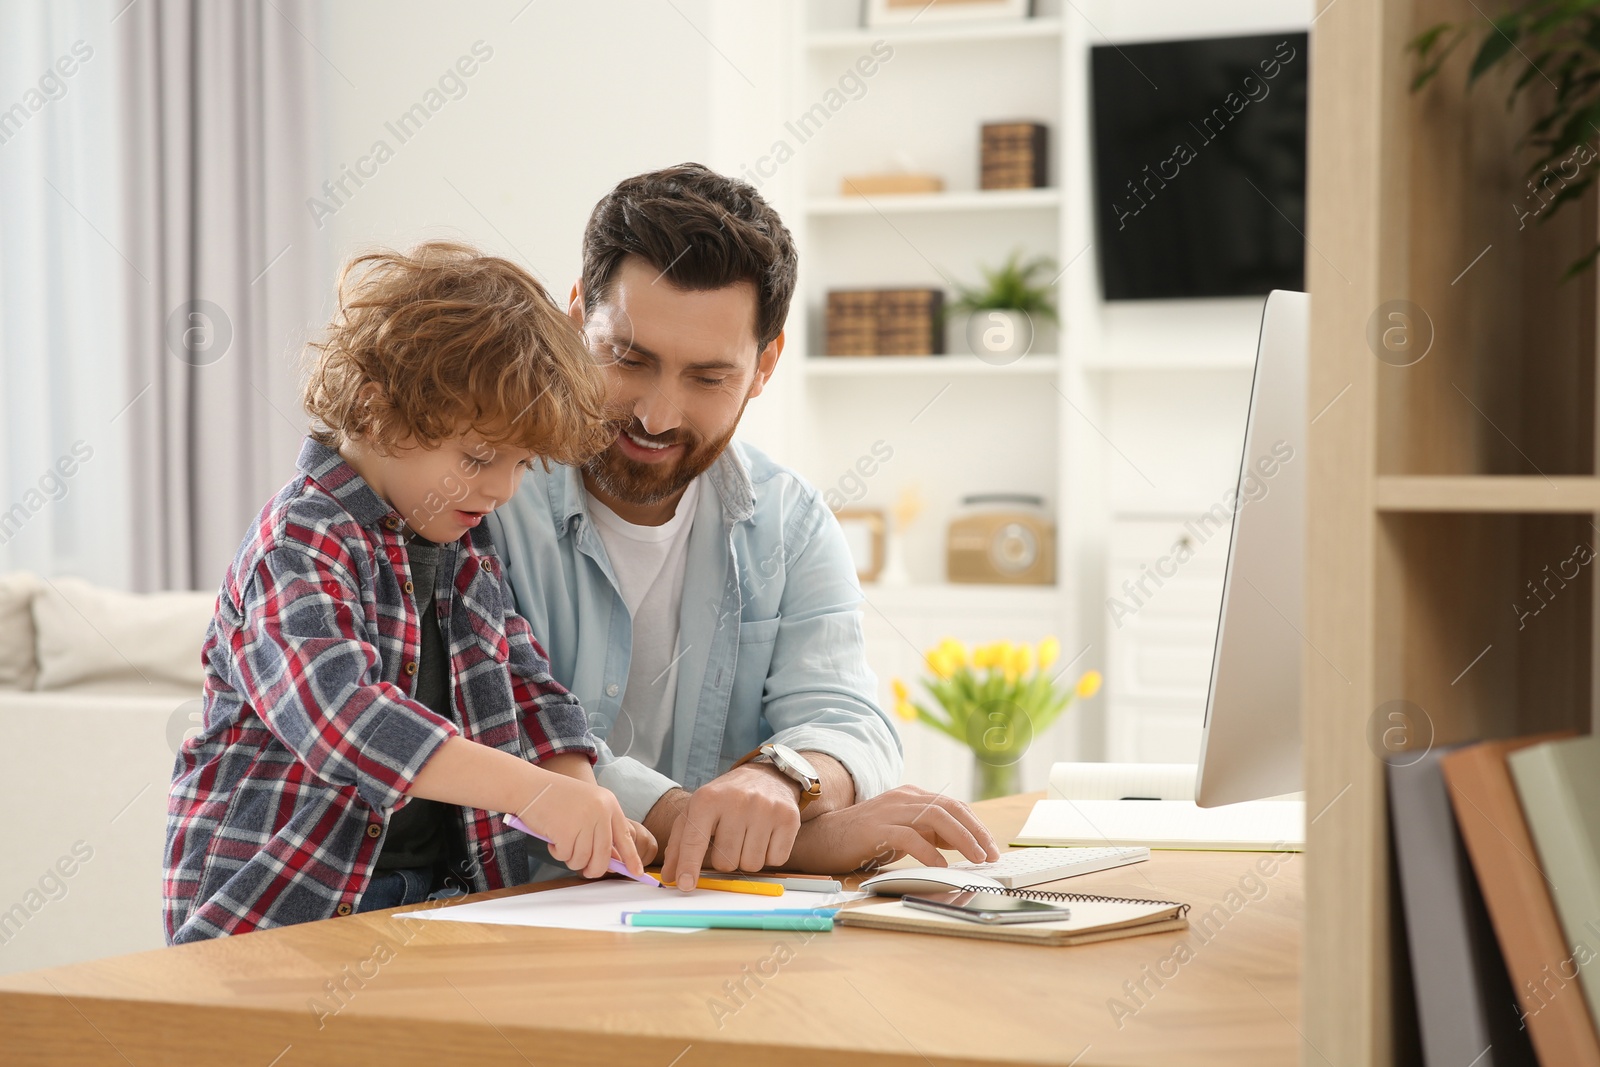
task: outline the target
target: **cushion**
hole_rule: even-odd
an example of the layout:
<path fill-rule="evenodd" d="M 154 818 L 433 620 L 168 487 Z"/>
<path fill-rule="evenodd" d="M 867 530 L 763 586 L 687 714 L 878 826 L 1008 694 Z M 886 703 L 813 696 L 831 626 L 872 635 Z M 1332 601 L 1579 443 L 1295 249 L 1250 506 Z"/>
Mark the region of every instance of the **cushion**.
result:
<path fill-rule="evenodd" d="M 37 670 L 32 604 L 36 591 L 43 585 L 32 572 L 18 571 L 0 575 L 0 689 L 28 690 L 33 687 Z"/>
<path fill-rule="evenodd" d="M 38 660 L 37 689 L 156 695 L 170 693 L 200 696 L 204 682 L 201 652 L 216 600 L 216 593 L 176 592 L 138 594 L 103 588 L 77 578 L 62 577 L 46 581 L 33 600 Z"/>

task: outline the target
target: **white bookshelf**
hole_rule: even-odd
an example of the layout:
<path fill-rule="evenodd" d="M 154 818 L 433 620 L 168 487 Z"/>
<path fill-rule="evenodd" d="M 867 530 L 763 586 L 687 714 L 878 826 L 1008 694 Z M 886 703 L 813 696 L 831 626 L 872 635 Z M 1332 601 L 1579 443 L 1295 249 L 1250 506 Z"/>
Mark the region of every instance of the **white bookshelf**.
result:
<path fill-rule="evenodd" d="M 807 210 L 812 217 L 880 214 L 892 215 L 924 213 L 963 213 L 1001 211 L 1051 211 L 1059 208 L 1061 201 L 1060 190 L 1052 188 L 1021 190 L 991 190 L 867 196 L 855 195 L 816 199 L 809 203 Z"/>
<path fill-rule="evenodd" d="M 956 583 L 943 582 L 903 585 L 870 584 L 864 590 L 869 600 L 883 610 L 891 612 L 958 612 L 963 614 L 999 612 L 1003 614 L 1016 613 L 1038 616 L 1050 613 L 1058 607 L 1058 592 L 1052 587 L 974 583 Z"/>
<path fill-rule="evenodd" d="M 1056 11 L 1025 21 L 860 29 L 855 0 L 815 0 L 797 6 L 789 116 L 805 112 L 860 56 L 894 50 L 867 82 L 867 92 L 838 111 L 797 156 L 789 191 L 801 208 L 786 215 L 801 247 L 801 278 L 789 341 L 802 353 L 790 417 L 803 473 L 822 488 L 835 487 L 875 441 L 895 449 L 852 505 L 890 510 L 904 486 L 915 483 L 927 504 L 907 542 L 908 585 L 867 584 L 863 616 L 872 663 L 887 701 L 890 678 L 919 675 L 921 651 L 945 635 L 971 642 L 1058 636 L 1069 659 L 1083 647 L 1073 610 L 1076 582 L 1057 504 L 1064 497 L 1061 418 L 1069 357 L 1062 352 L 1062 330 L 1042 328 L 1033 352 L 1000 366 L 974 356 L 959 316 L 946 324 L 946 354 L 928 357 L 829 357 L 822 355 L 824 294 L 835 287 L 937 286 L 951 299 L 955 283 L 977 284 L 980 265 L 997 267 L 1013 249 L 1065 263 L 1060 175 L 1065 25 Z M 966 494 L 1019 491 L 1041 497 L 1057 516 L 1057 583 L 1050 586 L 966 585 L 945 581 L 943 531 Z M 1051 188 L 993 191 L 978 189 L 980 127 L 984 121 L 1037 120 L 1051 126 Z M 966 749 L 914 723 L 902 728 L 909 781 L 968 797 L 972 759 Z M 842 178 L 902 167 L 909 160 L 914 169 L 941 174 L 946 190 L 929 194 L 842 196 Z M 1043 783 L 1050 762 L 1079 752 L 1077 721 L 1070 718 L 1035 745 L 1023 765 L 1025 781 Z M 1074 669 L 1101 665 L 1087 653 Z"/>
<path fill-rule="evenodd" d="M 968 46 L 979 43 L 1034 39 L 1060 38 L 1063 25 L 1059 17 L 1045 16 L 1019 21 L 1006 21 L 896 26 L 869 29 L 855 28 L 808 31 L 805 36 L 806 47 L 813 52 L 847 51 L 868 46 L 881 39 L 896 45 L 952 44 L 958 46 Z"/>
<path fill-rule="evenodd" d="M 999 365 L 989 363 L 973 355 L 840 357 L 812 356 L 805 360 L 805 375 L 812 379 L 911 378 L 929 379 L 981 377 L 1057 377 L 1061 365 L 1059 356 L 1030 354 L 1013 362 Z"/>
<path fill-rule="evenodd" d="M 801 279 L 790 321 L 780 434 L 784 456 L 821 489 L 850 485 L 849 506 L 890 510 L 903 486 L 916 483 L 927 504 L 906 545 L 909 586 L 865 585 L 869 652 L 886 700 L 891 676 L 914 677 L 921 649 L 947 634 L 969 641 L 1058 636 L 1074 673 L 1093 666 L 1108 671 L 1107 695 L 1073 711 L 1024 760 L 1024 783 L 1037 788 L 1055 759 L 1141 758 L 1140 743 L 1186 716 L 1189 705 L 1128 670 L 1139 654 L 1107 620 L 1110 580 L 1129 566 L 1110 546 L 1124 516 L 1188 514 L 1219 498 L 1236 475 L 1260 300 L 1182 301 L 1108 305 L 1100 298 L 1092 196 L 1089 49 L 1103 43 L 1260 32 L 1308 23 L 1311 5 L 1301 0 L 1226 0 L 1198 6 L 1183 0 L 1039 0 L 1030 20 L 862 29 L 859 0 L 791 0 L 785 98 L 772 115 L 790 121 L 816 104 L 861 57 L 877 53 L 876 70 L 762 189 L 778 203 L 801 248 Z M 938 286 L 951 298 L 954 283 L 977 283 L 979 265 L 996 266 L 1014 249 L 1051 256 L 1062 270 L 1055 286 L 1061 325 L 1043 331 L 1034 352 L 1005 366 L 992 366 L 972 354 L 960 320 L 947 323 L 947 355 L 931 357 L 823 357 L 823 301 L 832 288 Z M 1057 522 L 1057 583 L 1051 587 L 961 586 L 945 581 L 943 531 L 965 494 L 1018 491 L 1042 497 Z M 980 125 L 985 121 L 1041 121 L 1050 127 L 1050 188 L 1012 191 L 978 190 Z M 915 723 L 903 729 L 909 781 L 963 796 L 971 766 L 967 752 Z M 946 184 L 940 194 L 841 196 L 842 178 L 898 168 L 938 173 Z M 857 486 L 850 473 L 858 459 L 886 442 L 895 456 Z M 1118 689 L 1130 695 L 1124 714 L 1111 705 Z M 752 134 L 745 158 L 768 143 Z M 1120 686 L 1108 677 L 1119 669 L 1131 676 Z M 1137 720 L 1152 708 L 1166 719 Z"/>

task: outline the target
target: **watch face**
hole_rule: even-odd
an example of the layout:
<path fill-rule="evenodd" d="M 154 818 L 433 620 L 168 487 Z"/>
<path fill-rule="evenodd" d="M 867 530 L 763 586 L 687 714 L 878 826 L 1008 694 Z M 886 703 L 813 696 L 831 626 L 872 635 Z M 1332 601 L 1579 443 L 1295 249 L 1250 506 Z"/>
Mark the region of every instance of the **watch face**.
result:
<path fill-rule="evenodd" d="M 814 781 L 819 780 L 814 767 L 797 752 L 787 746 L 777 743 L 770 743 L 766 748 L 770 749 L 779 768 L 792 777 L 803 777 Z"/>

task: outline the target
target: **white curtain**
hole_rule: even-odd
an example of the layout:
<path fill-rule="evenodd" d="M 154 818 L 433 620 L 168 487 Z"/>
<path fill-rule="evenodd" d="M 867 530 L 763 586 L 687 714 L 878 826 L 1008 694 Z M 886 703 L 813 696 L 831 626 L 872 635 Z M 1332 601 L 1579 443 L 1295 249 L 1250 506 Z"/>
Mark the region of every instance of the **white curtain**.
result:
<path fill-rule="evenodd" d="M 297 400 L 297 353 L 328 313 L 329 256 L 304 203 L 323 181 L 321 7 L 310 0 L 153 0 L 25 4 L 0 1 L 0 200 L 0 471 L 0 569 L 27 567 L 47 574 L 72 573 L 133 590 L 217 588 L 244 531 L 268 498 L 289 478 L 305 421 Z"/>
<path fill-rule="evenodd" d="M 296 398 L 296 355 L 323 316 L 327 258 L 305 201 L 322 181 L 319 124 L 318 7 L 308 0 L 166 0 L 160 3 L 140 1 L 117 18 L 119 52 L 127 58 L 119 101 L 128 157 L 121 184 L 130 243 L 148 278 L 126 278 L 132 385 L 148 390 L 127 410 L 133 460 L 131 527 L 136 587 L 216 589 L 245 530 L 267 500 L 289 478 L 306 422 Z"/>
<path fill-rule="evenodd" d="M 74 573 L 108 585 L 130 586 L 134 572 L 128 522 L 131 506 L 127 417 L 119 414 L 133 393 L 128 384 L 130 339 L 120 327 L 126 321 L 125 282 L 137 278 L 122 231 L 123 208 L 115 178 L 119 160 L 116 113 L 119 70 L 109 3 L 27 3 L 0 1 L 0 571 L 26 568 L 49 574 Z"/>

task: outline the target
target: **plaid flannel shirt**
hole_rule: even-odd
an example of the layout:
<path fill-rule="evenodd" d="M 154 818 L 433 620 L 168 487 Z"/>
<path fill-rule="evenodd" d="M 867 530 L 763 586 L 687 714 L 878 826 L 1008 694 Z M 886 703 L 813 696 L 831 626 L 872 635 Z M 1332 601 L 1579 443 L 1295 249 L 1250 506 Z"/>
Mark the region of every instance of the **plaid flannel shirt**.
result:
<path fill-rule="evenodd" d="M 597 746 L 580 703 L 550 676 L 546 654 L 514 605 L 488 531 L 481 525 L 441 551 L 435 602 L 450 660 L 453 718 L 444 718 L 412 698 L 420 652 L 420 626 L 403 537 L 403 519 L 331 448 L 307 437 L 296 462 L 300 473 L 265 506 L 226 574 L 203 650 L 205 679 L 203 728 L 177 754 L 169 797 L 163 905 L 167 940 L 177 943 L 348 914 L 358 905 L 386 836 L 387 820 L 424 764 L 450 737 L 460 735 L 533 761 L 576 750 L 595 760 Z M 475 892 L 527 882 L 526 838 L 483 810 L 462 807 L 461 818 Z"/>

